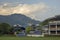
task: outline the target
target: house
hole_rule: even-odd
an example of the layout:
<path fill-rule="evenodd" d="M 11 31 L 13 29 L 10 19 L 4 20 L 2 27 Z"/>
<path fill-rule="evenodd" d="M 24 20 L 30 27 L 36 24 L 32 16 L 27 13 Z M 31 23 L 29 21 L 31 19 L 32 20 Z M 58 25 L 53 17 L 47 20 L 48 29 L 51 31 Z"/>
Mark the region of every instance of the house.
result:
<path fill-rule="evenodd" d="M 45 36 L 46 35 L 60 35 L 60 21 L 50 21 L 48 25 L 45 25 L 43 28 Z"/>
<path fill-rule="evenodd" d="M 31 29 L 28 35 L 27 33 L 27 36 L 36 37 L 43 37 L 45 35 L 42 35 L 42 31 L 40 29 L 39 31 L 39 27 L 41 26 L 32 24 L 31 27 L 32 27 L 32 31 Z"/>
<path fill-rule="evenodd" d="M 14 25 L 14 26 L 13 30 L 15 35 L 18 36 L 25 36 L 25 28 L 20 25 Z"/>

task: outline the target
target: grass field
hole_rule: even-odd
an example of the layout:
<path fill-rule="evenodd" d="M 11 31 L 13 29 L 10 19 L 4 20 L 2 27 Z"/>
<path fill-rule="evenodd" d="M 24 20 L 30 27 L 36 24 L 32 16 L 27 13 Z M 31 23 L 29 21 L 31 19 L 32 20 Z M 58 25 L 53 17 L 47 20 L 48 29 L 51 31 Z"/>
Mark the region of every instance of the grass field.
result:
<path fill-rule="evenodd" d="M 0 40 L 60 40 L 60 37 L 12 37 L 6 36 L 2 36 L 1 38 L 0 36 Z"/>

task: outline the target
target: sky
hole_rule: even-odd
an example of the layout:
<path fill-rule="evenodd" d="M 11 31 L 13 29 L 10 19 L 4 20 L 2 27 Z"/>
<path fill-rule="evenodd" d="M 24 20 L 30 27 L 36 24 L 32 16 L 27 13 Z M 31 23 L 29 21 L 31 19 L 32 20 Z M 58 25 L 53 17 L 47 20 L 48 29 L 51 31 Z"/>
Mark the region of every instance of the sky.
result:
<path fill-rule="evenodd" d="M 0 0 L 0 15 L 4 15 L 8 16 L 6 15 L 17 14 L 23 14 L 27 16 L 32 18 L 33 19 L 41 21 L 43 21 L 48 18 L 53 17 L 56 15 L 60 15 L 60 0 Z"/>

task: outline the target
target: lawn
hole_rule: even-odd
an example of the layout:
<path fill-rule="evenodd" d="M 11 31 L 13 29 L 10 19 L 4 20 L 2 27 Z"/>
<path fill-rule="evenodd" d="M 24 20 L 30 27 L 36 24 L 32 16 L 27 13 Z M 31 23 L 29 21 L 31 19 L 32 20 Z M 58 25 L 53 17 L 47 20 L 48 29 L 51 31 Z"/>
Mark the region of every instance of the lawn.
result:
<path fill-rule="evenodd" d="M 60 40 L 60 37 L 14 37 L 2 36 L 1 38 L 0 36 L 0 40 Z"/>

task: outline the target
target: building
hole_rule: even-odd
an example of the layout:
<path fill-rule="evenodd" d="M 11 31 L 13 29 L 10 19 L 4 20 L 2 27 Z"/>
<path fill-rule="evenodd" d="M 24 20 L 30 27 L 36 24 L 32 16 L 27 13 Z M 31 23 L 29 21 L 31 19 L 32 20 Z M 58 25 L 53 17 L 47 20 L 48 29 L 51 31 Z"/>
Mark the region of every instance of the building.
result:
<path fill-rule="evenodd" d="M 39 27 L 41 26 L 38 25 L 34 25 L 34 24 L 29 26 L 32 28 L 28 34 L 27 35 L 27 36 L 36 37 L 44 37 L 44 35 L 42 35 L 42 32 Z"/>
<path fill-rule="evenodd" d="M 16 36 L 25 36 L 25 28 L 20 25 L 14 25 L 13 31 Z"/>
<path fill-rule="evenodd" d="M 60 21 L 50 21 L 48 25 L 45 25 L 43 28 L 45 36 L 46 35 L 60 35 Z"/>

